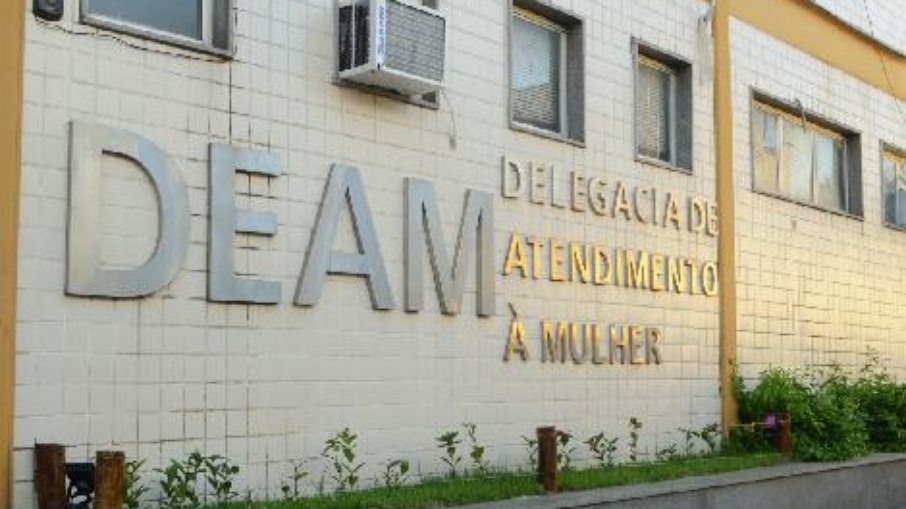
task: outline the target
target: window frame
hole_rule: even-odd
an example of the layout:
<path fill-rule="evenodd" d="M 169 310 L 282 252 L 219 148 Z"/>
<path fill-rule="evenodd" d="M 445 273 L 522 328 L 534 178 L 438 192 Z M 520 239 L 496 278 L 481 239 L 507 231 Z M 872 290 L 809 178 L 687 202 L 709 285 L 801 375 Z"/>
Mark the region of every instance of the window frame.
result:
<path fill-rule="evenodd" d="M 236 0 L 202 0 L 202 38 L 198 39 L 178 34 L 143 24 L 91 12 L 91 0 L 80 0 L 79 22 L 99 29 L 122 33 L 154 42 L 170 45 L 189 50 L 212 55 L 225 59 L 231 59 L 234 55 L 234 27 L 232 19 Z M 214 41 L 219 38 L 223 40 L 224 47 L 217 46 Z M 218 14 L 218 8 L 227 10 L 226 14 Z M 218 31 L 226 31 L 226 34 L 219 34 Z"/>
<path fill-rule="evenodd" d="M 864 196 L 862 188 L 861 134 L 855 130 L 834 122 L 829 121 L 794 103 L 777 99 L 753 89 L 751 94 L 748 113 L 749 144 L 751 191 L 756 193 L 810 208 L 864 222 Z M 842 170 L 842 185 L 844 189 L 844 209 L 839 209 L 828 207 L 817 202 L 815 196 L 815 187 L 816 165 L 814 136 L 811 137 L 812 158 L 810 188 L 810 202 L 779 191 L 780 169 L 783 163 L 783 147 L 782 124 L 778 125 L 778 138 L 780 142 L 778 149 L 775 191 L 762 189 L 756 184 L 755 132 L 753 128 L 753 113 L 758 107 L 782 119 L 786 118 L 801 126 L 804 119 L 808 133 L 817 132 L 825 136 L 830 135 L 842 141 L 843 149 L 841 154 Z M 859 188 L 854 187 L 854 183 L 858 183 Z"/>
<path fill-rule="evenodd" d="M 694 99 L 692 73 L 692 62 L 680 56 L 663 50 L 634 37 L 631 39 L 632 61 L 632 119 L 633 123 L 632 148 L 635 161 L 641 163 L 666 169 L 689 175 L 694 174 Z M 637 113 L 637 103 L 639 88 L 639 68 L 642 64 L 654 69 L 668 73 L 670 77 L 669 104 L 669 122 L 668 129 L 670 158 L 666 160 L 642 154 L 639 149 L 639 125 Z M 681 117 L 685 117 L 689 131 L 681 144 L 679 140 Z M 687 151 L 685 159 L 681 161 L 680 154 L 681 148 Z M 681 101 L 683 110 L 681 115 Z"/>
<path fill-rule="evenodd" d="M 507 24 L 506 37 L 506 107 L 507 121 L 510 129 L 574 145 L 585 148 L 585 66 L 584 19 L 572 12 L 554 7 L 539 0 L 510 0 L 505 3 Z M 549 30 L 561 32 L 560 47 L 560 84 L 561 92 L 559 102 L 559 131 L 548 130 L 515 120 L 512 96 L 513 49 L 512 44 L 514 31 L 513 24 L 515 16 Z M 579 82 L 571 84 L 571 76 Z"/>
<path fill-rule="evenodd" d="M 885 197 L 885 191 L 884 170 L 885 162 L 889 159 L 894 160 L 895 164 L 900 164 L 906 166 L 906 150 L 887 142 L 882 141 L 880 144 L 880 180 L 880 187 L 881 219 L 884 226 L 897 231 L 906 232 L 906 224 L 900 224 L 888 220 L 884 201 Z M 897 217 L 899 212 L 899 200 L 897 195 L 895 205 L 894 216 Z M 895 192 L 898 192 L 898 180 L 896 174 L 894 184 L 895 188 Z"/>

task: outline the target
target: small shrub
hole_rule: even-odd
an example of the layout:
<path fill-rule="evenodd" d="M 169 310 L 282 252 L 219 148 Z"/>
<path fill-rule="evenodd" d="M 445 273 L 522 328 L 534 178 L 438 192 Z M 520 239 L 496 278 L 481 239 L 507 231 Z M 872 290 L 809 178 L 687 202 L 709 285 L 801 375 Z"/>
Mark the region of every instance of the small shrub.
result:
<path fill-rule="evenodd" d="M 692 429 L 682 428 L 677 428 L 684 436 L 684 453 L 687 457 L 694 453 L 694 439 L 697 435 L 696 431 Z"/>
<path fill-rule="evenodd" d="M 717 452 L 721 442 L 722 436 L 719 424 L 713 423 L 702 428 L 698 433 L 698 438 L 703 441 L 706 445 L 710 454 L 713 454 Z"/>
<path fill-rule="evenodd" d="M 364 463 L 356 463 L 356 445 L 357 436 L 347 426 L 326 441 L 322 455 L 329 463 L 329 476 L 337 485 L 337 491 L 350 491 L 355 489 L 359 481 L 359 471 L 364 467 Z"/>
<path fill-rule="evenodd" d="M 217 455 L 203 457 L 204 469 L 207 483 L 213 493 L 215 501 L 217 507 L 224 507 L 238 495 L 234 488 L 235 486 L 235 479 L 240 470 L 238 466 L 232 464 L 228 458 Z"/>
<path fill-rule="evenodd" d="M 589 448 L 594 459 L 600 467 L 613 467 L 615 463 L 615 454 L 617 450 L 618 437 L 607 438 L 603 431 L 590 437 L 584 442 Z"/>
<path fill-rule="evenodd" d="M 463 426 L 469 443 L 470 449 L 469 455 L 473 466 L 476 472 L 480 475 L 486 475 L 489 470 L 489 463 L 484 457 L 486 450 L 486 448 L 478 442 L 476 432 L 477 426 L 473 423 L 464 423 Z"/>
<path fill-rule="evenodd" d="M 163 476 L 159 483 L 162 494 L 161 509 L 192 509 L 202 504 L 198 493 L 198 480 L 204 472 L 204 458 L 199 451 L 194 451 L 184 461 L 172 460 L 168 466 L 162 469 L 154 469 Z"/>
<path fill-rule="evenodd" d="M 143 459 L 141 460 L 130 460 L 125 463 L 125 468 L 123 486 L 124 484 L 123 504 L 126 509 L 139 509 L 143 496 L 149 491 L 148 487 L 143 485 L 142 480 L 142 476 L 140 472 L 147 460 Z"/>
<path fill-rule="evenodd" d="M 557 451 L 557 467 L 559 471 L 566 471 L 571 469 L 572 454 L 575 452 L 575 447 L 571 445 L 573 437 L 573 435 L 565 431 L 557 430 L 557 440 L 558 444 Z"/>
<path fill-rule="evenodd" d="M 629 458 L 631 462 L 638 462 L 638 444 L 640 436 L 640 431 L 643 426 L 641 421 L 635 417 L 631 417 L 628 424 L 629 428 Z"/>
<path fill-rule="evenodd" d="M 288 502 L 293 502 L 301 500 L 302 496 L 301 483 L 309 476 L 309 472 L 305 468 L 305 460 L 291 461 L 292 471 L 281 481 L 280 488 L 284 500 Z"/>
<path fill-rule="evenodd" d="M 410 469 L 410 463 L 406 460 L 394 460 L 387 464 L 383 473 L 383 482 L 385 487 L 389 489 L 397 489 L 406 483 L 408 477 L 408 473 Z"/>
<path fill-rule="evenodd" d="M 449 476 L 456 477 L 458 468 L 462 460 L 462 456 L 458 453 L 458 447 L 462 442 L 459 436 L 459 430 L 450 430 L 436 437 L 437 446 L 443 451 L 443 455 L 440 459 L 449 467 Z"/>
<path fill-rule="evenodd" d="M 719 425 L 715 423 L 705 426 L 700 430 L 681 428 L 677 428 L 684 436 L 684 453 L 687 457 L 695 453 L 695 441 L 700 440 L 705 445 L 707 453 L 712 454 L 716 453 L 720 444 L 721 436 Z"/>
<path fill-rule="evenodd" d="M 655 454 L 656 460 L 661 462 L 673 460 L 683 456 L 678 452 L 678 448 L 677 444 L 673 444 L 663 449 L 658 450 Z"/>
<path fill-rule="evenodd" d="M 533 469 L 537 467 L 538 457 L 538 442 L 536 438 L 531 438 L 524 436 L 522 436 L 526 450 L 529 460 L 529 468 Z"/>

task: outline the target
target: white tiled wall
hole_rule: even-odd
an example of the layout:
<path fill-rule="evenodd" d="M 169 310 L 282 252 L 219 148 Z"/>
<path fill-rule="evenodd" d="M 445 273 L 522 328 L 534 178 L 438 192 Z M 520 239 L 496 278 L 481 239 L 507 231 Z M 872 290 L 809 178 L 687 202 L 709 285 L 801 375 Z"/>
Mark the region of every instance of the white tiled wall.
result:
<path fill-rule="evenodd" d="M 906 24 L 906 0 L 812 0 L 817 4 L 840 19 L 879 40 L 902 53 L 906 53 L 906 34 L 903 29 Z"/>
<path fill-rule="evenodd" d="M 583 438 L 599 430 L 625 436 L 628 417 L 641 417 L 647 452 L 679 439 L 676 427 L 700 427 L 717 420 L 717 298 L 656 294 L 622 288 L 518 280 L 500 275 L 509 231 L 715 260 L 714 238 L 495 198 L 496 229 L 497 317 L 479 318 L 474 315 L 474 282 L 469 281 L 462 316 L 440 316 L 430 287 L 423 313 L 374 312 L 361 281 L 330 277 L 319 306 L 308 309 L 290 305 L 329 165 L 337 161 L 361 167 L 397 303 L 402 299 L 402 178 L 420 176 L 435 183 L 450 247 L 467 187 L 498 194 L 500 156 L 548 161 L 596 176 L 714 199 L 710 44 L 697 23 L 705 5 L 698 1 L 554 1 L 582 17 L 587 28 L 585 149 L 509 130 L 506 115 L 506 4 L 500 0 L 441 0 L 450 28 L 447 90 L 438 112 L 332 85 L 332 0 L 238 0 L 235 60 L 227 62 L 89 28 L 74 21 L 78 2 L 67 0 L 65 21 L 49 26 L 27 19 L 23 182 L 21 224 L 15 444 L 16 508 L 33 505 L 31 447 L 35 441 L 66 443 L 71 459 L 84 459 L 100 448 L 120 448 L 154 468 L 196 449 L 227 455 L 243 467 L 243 483 L 258 496 L 274 492 L 291 459 L 309 456 L 316 480 L 325 464 L 316 458 L 329 435 L 346 425 L 360 433 L 360 450 L 372 477 L 390 458 L 409 457 L 423 474 L 441 469 L 434 436 L 465 421 L 475 422 L 494 466 L 519 466 L 527 461 L 521 437 L 538 425 L 555 424 Z M 68 123 L 75 118 L 130 129 L 154 141 L 168 153 L 189 187 L 192 243 L 182 271 L 168 288 L 143 300 L 78 299 L 64 296 Z M 239 270 L 283 283 L 283 303 L 273 307 L 205 303 L 207 143 L 224 142 L 271 151 L 283 160 L 284 175 L 276 179 L 240 179 L 238 203 L 276 212 L 280 225 L 275 238 L 239 238 Z M 694 172 L 691 176 L 632 161 L 632 35 L 694 63 Z M 584 367 L 540 364 L 536 330 L 542 317 L 660 326 L 665 330 L 664 365 L 657 367 Z M 139 263 L 152 247 L 156 218 L 148 184 L 124 167 L 105 167 L 105 260 L 112 264 Z M 535 348 L 533 362 L 522 365 L 501 362 L 511 302 L 520 309 Z"/>
<path fill-rule="evenodd" d="M 848 366 L 860 366 L 867 348 L 877 349 L 901 378 L 906 374 L 906 316 L 902 311 L 906 305 L 906 234 L 882 225 L 880 165 L 880 142 L 901 144 L 906 135 L 906 118 L 887 94 L 771 38 L 744 23 L 734 20 L 731 25 L 733 58 L 735 167 L 737 183 L 737 231 L 739 319 L 739 356 L 744 374 L 752 376 L 768 364 L 792 366 L 838 362 Z M 753 89 L 790 102 L 800 100 L 805 109 L 861 134 L 864 219 L 832 214 L 753 192 L 750 150 L 750 102 Z"/>

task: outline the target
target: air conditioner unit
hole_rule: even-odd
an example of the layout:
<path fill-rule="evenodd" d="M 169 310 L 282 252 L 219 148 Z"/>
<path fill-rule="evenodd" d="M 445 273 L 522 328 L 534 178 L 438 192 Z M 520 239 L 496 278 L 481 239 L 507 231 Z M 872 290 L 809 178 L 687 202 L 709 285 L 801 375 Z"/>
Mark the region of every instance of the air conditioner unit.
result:
<path fill-rule="evenodd" d="M 338 74 L 340 79 L 377 87 L 409 96 L 419 95 L 441 89 L 444 78 L 445 64 L 446 19 L 438 10 L 400 0 L 338 0 L 337 29 Z"/>

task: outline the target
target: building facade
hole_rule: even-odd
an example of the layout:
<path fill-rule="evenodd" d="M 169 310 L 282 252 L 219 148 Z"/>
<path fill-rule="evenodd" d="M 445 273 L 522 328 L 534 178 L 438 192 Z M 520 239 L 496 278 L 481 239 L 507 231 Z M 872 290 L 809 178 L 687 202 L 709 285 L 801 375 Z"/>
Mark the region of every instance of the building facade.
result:
<path fill-rule="evenodd" d="M 10 42 L 0 49 L 0 162 L 0 338 L 2 345 L 0 498 L 2 507 L 33 507 L 33 444 L 64 443 L 71 460 L 85 460 L 101 449 L 121 449 L 151 470 L 196 450 L 226 455 L 242 468 L 242 490 L 260 498 L 274 495 L 295 460 L 305 459 L 318 478 L 324 441 L 345 426 L 357 432 L 368 478 L 390 461 L 406 457 L 421 476 L 443 471 L 435 436 L 473 422 L 494 466 L 517 468 L 528 462 L 523 439 L 551 423 L 582 438 L 598 432 L 623 436 L 631 417 L 643 422 L 642 448 L 648 455 L 680 440 L 679 429 L 734 421 L 727 381 L 734 365 L 747 377 L 771 365 L 840 364 L 858 367 L 868 348 L 876 350 L 901 380 L 906 372 L 906 146 L 906 3 L 857 0 L 667 1 L 630 2 L 441 0 L 408 7 L 445 30 L 440 45 L 422 33 L 417 45 L 443 54 L 441 87 L 421 80 L 339 76 L 344 56 L 343 16 L 334 0 L 209 1 L 182 12 L 187 2 L 163 2 L 156 13 L 118 0 L 66 0 L 61 11 L 16 1 L 0 28 Z M 429 59 L 428 51 L 412 50 L 410 59 Z"/>

